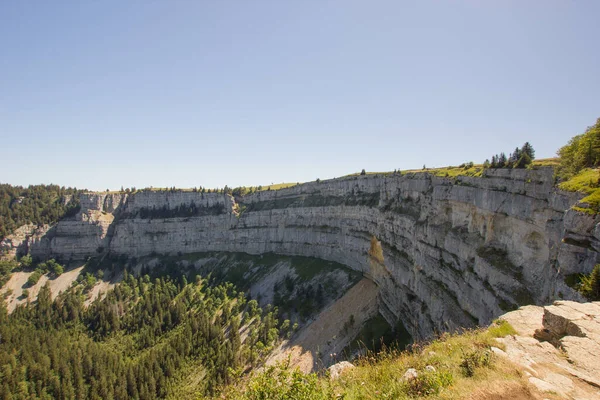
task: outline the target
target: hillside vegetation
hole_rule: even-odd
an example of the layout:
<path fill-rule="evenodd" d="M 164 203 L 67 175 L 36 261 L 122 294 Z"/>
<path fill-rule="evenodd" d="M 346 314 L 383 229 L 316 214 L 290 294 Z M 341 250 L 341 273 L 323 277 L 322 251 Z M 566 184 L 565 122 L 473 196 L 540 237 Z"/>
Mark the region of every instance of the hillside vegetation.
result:
<path fill-rule="evenodd" d="M 580 205 L 573 208 L 582 212 L 593 214 L 600 213 L 600 119 L 599 117 L 595 124 L 587 128 L 584 133 L 573 137 L 567 144 L 559 149 L 560 162 L 557 168 L 557 177 L 562 181 L 558 186 L 564 190 L 584 193 L 586 196 L 580 201 Z"/>
<path fill-rule="evenodd" d="M 0 304 L 0 398 L 23 399 L 85 399 L 90 398 L 115 399 L 192 398 L 217 392 L 222 386 L 232 382 L 246 369 L 259 362 L 279 335 L 277 311 L 268 307 L 263 311 L 255 301 L 249 301 L 230 284 L 211 286 L 199 277 L 189 284 L 184 276 L 174 280 L 168 277 L 151 278 L 147 275 L 136 278 L 126 273 L 123 281 L 103 299 L 95 302 L 88 308 L 84 307 L 85 282 L 75 286 L 52 301 L 49 286 L 42 287 L 35 304 L 18 308 L 8 316 L 4 303 Z"/>
<path fill-rule="evenodd" d="M 410 350 L 401 352 L 393 349 L 385 348 L 379 353 L 370 353 L 355 361 L 356 367 L 345 371 L 338 379 L 332 379 L 326 374 L 301 374 L 289 368 L 285 363 L 268 368 L 227 392 L 225 398 L 249 400 L 270 399 L 402 399 L 419 398 L 455 399 L 488 398 L 497 390 L 504 392 L 509 387 L 526 394 L 531 390 L 519 371 L 511 364 L 495 355 L 491 347 L 503 347 L 494 339 L 516 333 L 506 321 L 498 321 L 491 328 L 468 331 L 458 334 L 445 334 L 428 344 L 414 345 Z"/>
<path fill-rule="evenodd" d="M 78 195 L 85 191 L 74 188 L 67 188 L 56 185 L 31 185 L 26 188 L 19 186 L 14 186 L 7 184 L 0 184 L 0 240 L 20 226 L 30 223 L 37 224 L 51 224 L 63 217 L 77 212 L 79 206 L 78 199 Z M 67 196 L 73 196 L 70 202 L 65 201 Z"/>

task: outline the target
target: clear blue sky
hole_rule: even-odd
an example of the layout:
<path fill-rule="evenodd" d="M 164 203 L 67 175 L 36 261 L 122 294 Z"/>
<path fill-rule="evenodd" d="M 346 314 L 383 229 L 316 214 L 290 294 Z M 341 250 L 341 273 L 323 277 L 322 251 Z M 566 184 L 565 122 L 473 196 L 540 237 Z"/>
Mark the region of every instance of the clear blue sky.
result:
<path fill-rule="evenodd" d="M 479 162 L 500 151 L 509 152 L 527 140 L 533 144 L 539 158 L 554 156 L 557 149 L 600 117 L 600 0 L 432 1 L 319 1 L 315 0 L 231 1 L 0 1 L 0 96 L 1 182 L 16 184 L 55 183 L 99 190 L 133 186 L 217 187 L 303 181 L 335 177 L 365 169 L 373 171 L 454 165 L 471 160 Z"/>

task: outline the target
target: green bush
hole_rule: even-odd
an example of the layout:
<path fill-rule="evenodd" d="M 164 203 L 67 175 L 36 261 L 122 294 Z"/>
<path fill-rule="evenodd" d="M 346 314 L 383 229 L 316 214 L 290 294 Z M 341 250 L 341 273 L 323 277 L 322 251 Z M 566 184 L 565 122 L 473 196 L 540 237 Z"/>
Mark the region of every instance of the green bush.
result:
<path fill-rule="evenodd" d="M 64 267 L 59 264 L 56 264 L 53 271 L 56 276 L 60 276 L 64 271 Z"/>
<path fill-rule="evenodd" d="M 509 335 L 513 335 L 517 333 L 517 332 L 507 321 L 498 319 L 494 321 L 494 322 L 488 329 L 488 331 L 492 337 L 505 337 Z"/>
<path fill-rule="evenodd" d="M 22 257 L 21 257 L 19 261 L 23 267 L 28 268 L 32 265 L 32 258 L 30 255 L 26 255 Z"/>
<path fill-rule="evenodd" d="M 597 264 L 589 275 L 585 275 L 581 277 L 581 281 L 579 290 L 588 300 L 593 301 L 600 301 L 600 264 Z"/>
<path fill-rule="evenodd" d="M 448 371 L 421 371 L 416 378 L 409 380 L 404 383 L 404 392 L 411 396 L 427 396 L 439 394 L 442 389 L 451 385 L 454 380 L 452 373 Z"/>
<path fill-rule="evenodd" d="M 27 281 L 27 283 L 31 286 L 36 285 L 40 278 L 41 278 L 42 274 L 40 271 L 36 270 L 30 275 Z"/>
<path fill-rule="evenodd" d="M 330 389 L 324 382 L 319 380 L 316 374 L 304 374 L 297 369 L 290 370 L 288 365 L 284 364 L 277 364 L 279 365 L 267 367 L 265 371 L 255 377 L 250 381 L 246 390 L 242 398 L 246 400 L 309 400 L 330 399 L 332 394 Z"/>
<path fill-rule="evenodd" d="M 84 288 L 85 291 L 88 291 L 94 287 L 97 281 L 96 277 L 92 274 L 88 272 L 83 277 L 82 281 Z"/>
<path fill-rule="evenodd" d="M 14 269 L 18 266 L 16 262 L 12 260 L 0 260 L 0 289 L 8 280 L 10 275 Z"/>
<path fill-rule="evenodd" d="M 493 360 L 494 354 L 488 349 L 480 349 L 464 354 L 460 366 L 465 377 L 471 377 L 474 375 L 477 368 L 490 366 Z"/>
<path fill-rule="evenodd" d="M 50 259 L 45 263 L 46 267 L 46 271 L 51 272 L 55 274 L 55 276 L 60 276 L 64 271 L 64 267 L 57 262 L 53 259 Z"/>
<path fill-rule="evenodd" d="M 598 118 L 595 124 L 587 128 L 586 132 L 580 135 L 574 137 L 564 146 L 559 149 L 558 153 L 560 157 L 560 164 L 558 170 L 558 174 L 561 179 L 569 179 L 580 171 L 586 168 L 592 168 L 600 166 L 600 118 Z"/>

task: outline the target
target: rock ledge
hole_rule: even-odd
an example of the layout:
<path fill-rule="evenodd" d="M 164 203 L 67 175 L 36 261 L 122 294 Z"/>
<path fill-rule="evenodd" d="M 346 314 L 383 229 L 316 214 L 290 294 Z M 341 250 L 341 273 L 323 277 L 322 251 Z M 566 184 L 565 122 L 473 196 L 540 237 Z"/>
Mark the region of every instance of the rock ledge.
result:
<path fill-rule="evenodd" d="M 506 357 L 524 368 L 531 383 L 543 392 L 554 392 L 563 398 L 572 399 L 600 399 L 600 302 L 580 303 L 569 301 L 557 301 L 552 305 L 543 307 L 527 306 L 501 316 L 517 330 L 516 335 L 498 339 L 506 347 L 505 351 L 497 349 L 494 353 Z"/>

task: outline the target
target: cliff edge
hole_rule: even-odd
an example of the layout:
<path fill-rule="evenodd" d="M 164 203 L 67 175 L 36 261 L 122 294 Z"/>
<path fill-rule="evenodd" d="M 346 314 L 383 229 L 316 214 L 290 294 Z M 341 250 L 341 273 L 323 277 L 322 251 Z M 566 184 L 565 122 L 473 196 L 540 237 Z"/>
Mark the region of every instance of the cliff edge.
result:
<path fill-rule="evenodd" d="M 263 191 L 236 198 L 226 194 L 185 191 L 142 191 L 129 194 L 90 193 L 81 195 L 81 210 L 76 216 L 5 241 L 5 247 L 13 252 L 24 251 L 42 257 L 58 257 L 64 260 L 84 258 L 106 252 L 134 257 L 152 254 L 170 254 L 221 251 L 311 256 L 341 263 L 361 272 L 379 286 L 379 310 L 391 324 L 401 319 L 415 339 L 429 337 L 435 332 L 487 324 L 494 318 L 521 305 L 546 304 L 561 298 L 580 300 L 579 295 L 564 283 L 564 277 L 574 273 L 589 273 L 598 260 L 600 232 L 596 216 L 570 209 L 581 198 L 578 194 L 561 191 L 555 187 L 552 167 L 531 170 L 486 169 L 481 177 L 439 177 L 426 173 L 388 174 L 357 176 L 303 184 L 275 191 Z"/>

